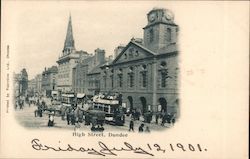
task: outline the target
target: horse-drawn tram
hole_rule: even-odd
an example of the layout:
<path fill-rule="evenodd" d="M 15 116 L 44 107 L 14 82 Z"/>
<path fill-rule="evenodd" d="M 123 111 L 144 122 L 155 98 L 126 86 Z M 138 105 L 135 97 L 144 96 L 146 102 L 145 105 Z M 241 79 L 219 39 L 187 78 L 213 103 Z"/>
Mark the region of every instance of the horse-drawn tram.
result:
<path fill-rule="evenodd" d="M 121 126 L 124 125 L 125 121 L 125 116 L 123 111 L 122 110 L 122 106 L 118 103 L 121 103 L 116 99 L 111 99 L 113 98 L 107 99 L 103 98 L 100 96 L 94 96 L 93 98 L 93 102 L 92 109 L 97 110 L 104 113 L 105 115 L 105 122 L 108 124 L 117 125 Z"/>

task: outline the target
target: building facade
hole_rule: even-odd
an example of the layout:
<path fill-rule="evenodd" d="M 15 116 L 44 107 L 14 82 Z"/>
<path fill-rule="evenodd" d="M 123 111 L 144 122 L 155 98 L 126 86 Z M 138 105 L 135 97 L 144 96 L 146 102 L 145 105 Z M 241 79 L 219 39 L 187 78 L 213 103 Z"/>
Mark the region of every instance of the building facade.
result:
<path fill-rule="evenodd" d="M 144 28 L 144 35 L 143 39 L 137 39 L 133 38 L 117 56 L 112 63 L 101 67 L 101 92 L 118 92 L 122 94 L 123 103 L 127 108 L 134 109 L 138 109 L 143 113 L 149 111 L 157 112 L 161 111 L 169 113 L 179 113 L 178 85 L 178 67 L 177 62 L 178 58 L 177 41 L 178 27 L 174 22 L 174 18 L 172 12 L 168 10 L 159 8 L 155 8 L 148 13 L 147 16 L 148 23 Z"/>
<path fill-rule="evenodd" d="M 39 95 L 40 94 L 42 93 L 42 74 L 38 74 L 37 76 L 36 74 L 35 81 L 36 85 L 35 89 L 35 93 Z"/>
<path fill-rule="evenodd" d="M 24 96 L 26 96 L 28 92 L 28 82 L 29 84 L 28 78 L 28 74 L 25 68 L 23 68 L 20 73 L 14 73 L 14 85 L 15 93 L 15 97 Z"/>
<path fill-rule="evenodd" d="M 79 61 L 80 55 L 85 53 L 82 51 L 76 51 L 75 46 L 73 35 L 72 26 L 71 16 L 70 15 L 69 19 L 66 37 L 63 50 L 57 62 L 58 64 L 58 72 L 57 89 L 59 92 L 63 92 L 72 91 L 73 89 L 72 82 L 73 84 L 72 75 L 73 69 Z"/>
<path fill-rule="evenodd" d="M 53 66 L 47 69 L 45 67 L 45 69 L 42 74 L 42 89 L 43 95 L 50 96 L 52 91 L 58 89 L 56 88 L 57 86 L 57 78 L 58 70 L 57 66 Z"/>
<path fill-rule="evenodd" d="M 21 92 L 21 74 L 19 73 L 14 73 L 14 81 L 13 79 L 14 85 L 14 93 L 15 93 L 14 97 L 19 97 L 19 96 Z"/>
<path fill-rule="evenodd" d="M 94 55 L 86 57 L 86 56 L 80 59 L 78 64 L 73 68 L 73 84 L 74 92 L 79 93 L 84 93 L 88 95 L 93 95 L 100 91 L 100 66 L 104 64 L 106 62 L 105 57 L 105 51 L 101 49 L 97 48 L 95 51 Z"/>
<path fill-rule="evenodd" d="M 114 57 L 116 58 L 122 51 L 125 47 L 124 45 L 120 45 L 116 47 L 114 51 Z"/>
<path fill-rule="evenodd" d="M 30 96 L 34 96 L 35 94 L 36 87 L 36 83 L 35 79 L 32 79 L 28 81 L 28 95 Z"/>

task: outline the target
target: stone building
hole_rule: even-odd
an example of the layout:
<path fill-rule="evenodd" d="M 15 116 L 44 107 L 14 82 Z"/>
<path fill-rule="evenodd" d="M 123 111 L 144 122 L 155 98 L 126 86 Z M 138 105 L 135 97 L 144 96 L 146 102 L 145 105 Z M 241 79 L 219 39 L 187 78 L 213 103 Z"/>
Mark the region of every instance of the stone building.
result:
<path fill-rule="evenodd" d="M 20 95 L 24 96 L 27 95 L 28 85 L 28 74 L 25 68 L 23 70 L 22 68 L 21 74 L 20 89 Z"/>
<path fill-rule="evenodd" d="M 28 92 L 28 74 L 25 68 L 23 68 L 20 73 L 14 73 L 14 85 L 15 97 L 24 96 L 26 96 Z"/>
<path fill-rule="evenodd" d="M 35 93 L 37 94 L 41 94 L 42 92 L 42 74 L 38 74 L 37 76 L 36 74 L 35 81 L 36 84 L 35 89 Z"/>
<path fill-rule="evenodd" d="M 114 57 L 117 57 L 122 51 L 125 47 L 125 46 L 121 44 L 122 45 L 117 46 L 114 51 Z"/>
<path fill-rule="evenodd" d="M 28 81 L 28 95 L 30 96 L 34 96 L 35 95 L 36 87 L 36 82 L 35 78 Z"/>
<path fill-rule="evenodd" d="M 58 64 L 58 81 L 57 90 L 60 92 L 64 92 L 71 91 L 73 90 L 72 83 L 73 82 L 72 77 L 73 68 L 75 67 L 78 62 L 81 55 L 82 54 L 86 54 L 86 52 L 82 51 L 76 51 L 75 46 L 73 35 L 73 31 L 72 26 L 71 16 L 70 15 L 69 19 L 66 37 L 63 50 L 57 62 Z"/>
<path fill-rule="evenodd" d="M 54 90 L 56 90 L 57 78 L 58 70 L 57 66 L 53 66 L 47 69 L 45 67 L 45 69 L 42 74 L 42 89 L 43 95 L 50 96 L 51 96 L 51 92 Z"/>
<path fill-rule="evenodd" d="M 101 49 L 97 48 L 95 51 L 94 55 L 85 56 L 80 58 L 79 62 L 73 69 L 73 88 L 74 92 L 79 93 L 84 93 L 88 95 L 93 95 L 100 91 L 100 66 L 105 63 L 105 51 Z"/>
<path fill-rule="evenodd" d="M 132 108 L 139 109 L 143 113 L 149 110 L 156 112 L 161 111 L 171 113 L 173 112 L 178 114 L 179 110 L 178 89 L 177 85 L 178 77 L 178 61 L 177 57 L 178 57 L 177 41 L 178 27 L 174 22 L 174 17 L 172 12 L 168 10 L 159 8 L 155 8 L 147 14 L 148 23 L 144 28 L 144 35 L 143 39 L 135 38 L 132 39 L 113 61 L 112 63 L 101 66 L 101 92 L 109 92 L 114 93 L 119 91 L 122 95 L 123 103 L 127 108 L 134 109 Z"/>
<path fill-rule="evenodd" d="M 13 79 L 14 85 L 13 83 L 14 89 L 14 97 L 19 97 L 19 96 L 21 92 L 21 73 L 14 73 L 13 78 L 14 76 L 14 81 Z"/>

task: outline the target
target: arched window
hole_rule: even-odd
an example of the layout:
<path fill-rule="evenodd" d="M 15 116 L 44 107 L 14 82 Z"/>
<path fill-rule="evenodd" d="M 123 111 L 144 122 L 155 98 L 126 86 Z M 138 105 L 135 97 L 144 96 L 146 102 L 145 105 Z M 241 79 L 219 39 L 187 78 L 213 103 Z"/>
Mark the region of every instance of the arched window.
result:
<path fill-rule="evenodd" d="M 105 90 L 107 85 L 105 84 L 107 84 L 107 80 L 106 76 L 107 75 L 103 76 L 104 84 L 104 88 Z"/>
<path fill-rule="evenodd" d="M 114 78 L 113 73 L 110 77 L 111 81 L 111 88 L 115 87 L 114 86 Z"/>
<path fill-rule="evenodd" d="M 143 88 L 147 87 L 148 82 L 147 78 L 148 72 L 147 71 L 147 67 L 144 63 L 144 66 L 143 64 L 141 68 L 142 70 L 140 73 L 140 81 L 141 85 Z"/>
<path fill-rule="evenodd" d="M 151 29 L 149 31 L 149 42 L 153 42 L 154 40 L 154 31 L 155 30 Z"/>
<path fill-rule="evenodd" d="M 123 85 L 123 78 L 122 74 L 119 74 L 118 77 L 118 81 L 119 87 L 122 87 Z"/>
<path fill-rule="evenodd" d="M 147 87 L 147 71 L 143 71 L 142 74 L 142 87 L 145 87 L 143 88 Z"/>
<path fill-rule="evenodd" d="M 118 72 L 118 86 L 121 87 L 123 86 L 123 79 L 122 68 L 120 68 Z"/>
<path fill-rule="evenodd" d="M 129 68 L 128 79 L 129 77 L 128 85 L 129 87 L 133 87 L 134 85 L 134 74 L 133 69 L 134 71 L 133 67 L 131 67 Z"/>
<path fill-rule="evenodd" d="M 159 86 L 160 88 L 164 88 L 167 87 L 167 82 L 168 74 L 167 63 L 165 61 L 161 61 L 159 67 L 158 73 L 159 79 Z"/>
<path fill-rule="evenodd" d="M 167 84 L 166 85 L 167 73 L 166 71 L 161 71 L 161 87 L 164 88 L 165 88 Z"/>
<path fill-rule="evenodd" d="M 171 29 L 169 28 L 167 28 L 166 33 L 166 39 L 169 43 L 171 40 Z"/>

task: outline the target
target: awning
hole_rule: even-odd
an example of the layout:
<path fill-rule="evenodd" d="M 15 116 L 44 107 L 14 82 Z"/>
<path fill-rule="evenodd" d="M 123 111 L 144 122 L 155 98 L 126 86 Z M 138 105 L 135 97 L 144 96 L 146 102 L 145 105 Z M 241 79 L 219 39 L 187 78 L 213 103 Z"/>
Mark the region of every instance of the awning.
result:
<path fill-rule="evenodd" d="M 86 95 L 84 93 L 77 93 L 77 98 L 82 98 Z"/>
<path fill-rule="evenodd" d="M 74 94 L 62 94 L 62 97 L 74 97 Z"/>

